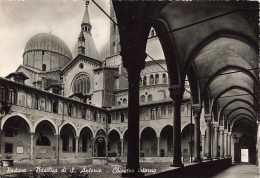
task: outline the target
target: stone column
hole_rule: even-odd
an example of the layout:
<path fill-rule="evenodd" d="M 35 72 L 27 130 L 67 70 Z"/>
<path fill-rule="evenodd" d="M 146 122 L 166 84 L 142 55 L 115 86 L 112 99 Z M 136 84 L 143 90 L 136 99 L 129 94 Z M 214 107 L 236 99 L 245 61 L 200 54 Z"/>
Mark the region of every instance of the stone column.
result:
<path fill-rule="evenodd" d="M 229 132 L 228 135 L 228 157 L 231 157 L 231 132 Z"/>
<path fill-rule="evenodd" d="M 212 116 L 208 115 L 203 116 L 205 117 L 206 127 L 207 128 L 206 132 L 206 136 L 207 148 L 205 149 L 207 154 L 205 155 L 206 159 L 204 160 L 212 160 L 211 155 L 211 117 Z"/>
<path fill-rule="evenodd" d="M 95 142 L 94 138 L 91 139 L 92 145 L 92 157 L 94 157 L 94 152 L 95 148 L 94 150 Z"/>
<path fill-rule="evenodd" d="M 120 139 L 121 145 L 121 157 L 124 157 L 124 154 L 123 156 L 124 152 L 124 139 Z"/>
<path fill-rule="evenodd" d="M 182 155 L 181 154 L 181 113 L 180 111 L 182 98 L 183 96 L 184 89 L 183 89 L 178 85 L 173 85 L 169 88 L 171 99 L 172 97 L 174 110 L 173 121 L 173 164 L 170 165 L 173 167 L 182 167 L 184 166 L 181 159 Z"/>
<path fill-rule="evenodd" d="M 57 162 L 57 165 L 59 165 L 59 135 L 54 135 L 56 143 L 55 144 L 55 158 Z"/>
<path fill-rule="evenodd" d="M 145 60 L 147 56 L 145 52 L 142 51 L 142 49 L 137 48 L 135 49 L 129 49 L 126 51 L 122 50 L 121 53 L 122 58 L 124 67 L 125 67 L 128 73 L 128 119 L 128 142 L 127 163 L 126 168 L 127 170 L 131 170 L 131 172 L 123 173 L 122 174 L 123 177 L 130 177 L 143 175 L 144 174 L 139 171 L 140 167 L 139 162 L 139 128 L 140 130 L 139 123 L 139 90 L 140 74 L 145 65 Z"/>
<path fill-rule="evenodd" d="M 157 137 L 157 157 L 160 157 L 160 137 Z"/>
<path fill-rule="evenodd" d="M 78 146 L 79 142 L 78 144 L 79 138 L 78 136 L 75 136 L 75 145 L 76 143 L 75 148 L 75 158 L 78 158 L 78 153 L 79 147 L 78 149 L 79 144 Z"/>
<path fill-rule="evenodd" d="M 222 127 L 220 127 L 220 137 L 221 141 L 220 150 L 220 158 L 224 158 L 224 128 Z"/>
<path fill-rule="evenodd" d="M 200 162 L 202 161 L 200 153 L 200 117 L 202 108 L 201 106 L 196 104 L 197 105 L 193 105 L 192 108 L 194 117 L 195 125 L 194 133 L 195 137 L 195 146 L 194 144 L 195 150 L 195 155 L 194 155 L 195 157 L 193 161 L 194 162 Z"/>
<path fill-rule="evenodd" d="M 205 154 L 205 135 L 201 135 L 202 145 L 202 158 Z"/>
<path fill-rule="evenodd" d="M 34 157 L 34 133 L 30 133 L 30 159 L 33 159 Z"/>
<path fill-rule="evenodd" d="M 224 149 L 225 153 L 225 157 L 228 157 L 228 132 L 226 129 L 224 132 L 225 142 Z"/>
<path fill-rule="evenodd" d="M 214 126 L 214 159 L 219 159 L 218 152 L 218 139 L 219 131 L 219 127 L 218 123 L 215 123 Z"/>
<path fill-rule="evenodd" d="M 5 150 L 5 140 L 4 142 L 5 137 L 4 130 L 1 130 L 0 133 L 1 139 L 0 137 L 1 141 L 0 139 L 1 143 L 1 159 L 5 159 L 5 152 L 4 154 Z M 0 166 L 1 168 L 1 164 Z"/>

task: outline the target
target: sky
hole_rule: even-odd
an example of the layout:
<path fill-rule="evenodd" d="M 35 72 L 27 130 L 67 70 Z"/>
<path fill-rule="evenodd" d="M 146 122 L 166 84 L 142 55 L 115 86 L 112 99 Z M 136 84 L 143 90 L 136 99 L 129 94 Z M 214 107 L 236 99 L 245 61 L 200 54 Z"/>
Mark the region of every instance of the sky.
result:
<path fill-rule="evenodd" d="M 0 76 L 4 77 L 13 72 L 23 63 L 22 55 L 27 41 L 34 35 L 40 33 L 48 33 L 50 32 L 63 40 L 67 44 L 71 51 L 76 44 L 79 33 L 81 28 L 81 24 L 85 9 L 85 2 L 82 0 L 0 0 Z M 99 52 L 109 39 L 109 20 L 99 8 L 91 1 L 88 7 L 92 29 L 92 36 L 98 50 Z M 96 0 L 96 1 L 109 15 L 109 0 Z"/>

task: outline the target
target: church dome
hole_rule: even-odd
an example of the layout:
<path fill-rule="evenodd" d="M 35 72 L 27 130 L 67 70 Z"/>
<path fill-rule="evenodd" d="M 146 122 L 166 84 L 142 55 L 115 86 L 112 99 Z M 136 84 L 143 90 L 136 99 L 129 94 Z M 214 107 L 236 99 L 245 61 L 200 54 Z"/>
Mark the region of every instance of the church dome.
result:
<path fill-rule="evenodd" d="M 60 54 L 70 59 L 72 59 L 72 55 L 66 43 L 58 37 L 52 34 L 48 33 L 39 33 L 30 38 L 26 44 L 24 51 L 24 53 L 35 50 L 41 50 L 54 52 L 58 54 Z"/>
<path fill-rule="evenodd" d="M 67 45 L 63 40 L 56 36 L 52 34 L 48 33 L 39 33 L 30 38 L 26 44 L 23 55 L 23 64 L 38 70 L 43 71 L 55 70 L 63 68 L 66 64 L 72 60 L 72 55 Z"/>

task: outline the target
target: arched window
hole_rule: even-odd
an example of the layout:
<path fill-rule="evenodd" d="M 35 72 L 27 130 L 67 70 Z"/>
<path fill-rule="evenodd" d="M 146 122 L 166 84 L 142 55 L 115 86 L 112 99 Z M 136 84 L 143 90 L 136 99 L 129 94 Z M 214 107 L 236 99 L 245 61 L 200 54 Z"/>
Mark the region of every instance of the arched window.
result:
<path fill-rule="evenodd" d="M 145 102 L 145 95 L 142 95 L 140 99 L 141 99 L 141 102 Z"/>
<path fill-rule="evenodd" d="M 159 74 L 156 74 L 155 77 L 155 84 L 158 84 L 159 82 Z"/>
<path fill-rule="evenodd" d="M 11 105 L 15 105 L 16 104 L 16 100 L 17 96 L 16 91 L 14 89 L 10 89 L 9 92 L 9 102 Z"/>
<path fill-rule="evenodd" d="M 82 118 L 85 119 L 86 119 L 86 110 L 85 106 L 82 110 Z"/>
<path fill-rule="evenodd" d="M 68 109 L 68 116 L 72 116 L 72 106 L 73 105 L 69 104 Z"/>
<path fill-rule="evenodd" d="M 168 108 L 168 117 L 171 118 L 173 117 L 172 108 L 170 105 Z"/>
<path fill-rule="evenodd" d="M 47 138 L 49 137 L 43 136 L 42 135 L 37 139 L 36 144 L 38 146 L 51 146 L 50 140 Z"/>
<path fill-rule="evenodd" d="M 121 118 L 121 122 L 124 122 L 124 113 L 122 111 L 120 114 Z"/>
<path fill-rule="evenodd" d="M 147 77 L 145 75 L 143 78 L 143 86 L 146 86 L 147 84 Z"/>
<path fill-rule="evenodd" d="M 150 75 L 150 82 L 149 80 L 150 85 L 153 85 L 154 83 L 154 76 L 152 75 Z"/>
<path fill-rule="evenodd" d="M 46 64 L 43 64 L 42 67 L 42 71 L 46 71 Z"/>
<path fill-rule="evenodd" d="M 118 106 L 121 106 L 121 101 L 118 101 Z"/>
<path fill-rule="evenodd" d="M 151 95 L 152 94 L 148 95 L 148 101 L 152 101 L 153 100 L 153 96 Z"/>
<path fill-rule="evenodd" d="M 151 111 L 151 119 L 153 120 L 157 118 L 155 118 L 156 116 L 156 112 L 155 108 L 152 108 Z"/>
<path fill-rule="evenodd" d="M 78 75 L 74 80 L 73 87 L 73 92 L 76 93 L 83 92 L 81 93 L 86 94 L 90 92 L 90 77 L 89 79 L 88 75 L 84 74 L 82 74 Z"/>
<path fill-rule="evenodd" d="M 127 103 L 127 99 L 124 98 L 123 101 L 123 105 L 126 105 Z"/>
<path fill-rule="evenodd" d="M 140 88 L 142 86 L 142 82 L 143 82 L 142 78 L 140 78 Z"/>
<path fill-rule="evenodd" d="M 157 108 L 156 111 L 156 117 L 157 119 L 161 119 L 161 108 Z"/>
<path fill-rule="evenodd" d="M 167 77 L 165 73 L 164 73 L 162 77 L 163 77 L 163 84 L 167 84 Z"/>
<path fill-rule="evenodd" d="M 162 116 L 162 118 L 166 117 L 166 107 L 163 106 L 161 110 Z"/>
<path fill-rule="evenodd" d="M 119 113 L 116 113 L 116 123 L 120 122 L 119 121 Z"/>
<path fill-rule="evenodd" d="M 6 102 L 6 95 L 7 91 L 6 93 L 6 88 L 5 88 L 1 86 L 0 87 L 0 102 Z"/>
<path fill-rule="evenodd" d="M 94 111 L 94 121 L 98 120 L 97 119 L 97 113 L 98 112 Z"/>

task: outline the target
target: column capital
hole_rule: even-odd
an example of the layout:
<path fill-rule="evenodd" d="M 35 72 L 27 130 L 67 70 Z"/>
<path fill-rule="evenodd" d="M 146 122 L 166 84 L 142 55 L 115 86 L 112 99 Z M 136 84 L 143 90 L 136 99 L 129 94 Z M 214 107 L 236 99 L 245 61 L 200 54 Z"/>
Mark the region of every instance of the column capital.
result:
<path fill-rule="evenodd" d="M 157 140 L 160 140 L 160 137 L 157 137 Z"/>
<path fill-rule="evenodd" d="M 215 128 L 219 128 L 219 123 L 217 122 L 213 122 L 212 124 L 214 128 L 215 130 Z"/>
<path fill-rule="evenodd" d="M 206 114 L 205 113 L 204 118 L 206 122 L 208 121 L 211 121 L 211 114 Z"/>
<path fill-rule="evenodd" d="M 224 134 L 224 130 L 220 130 L 222 129 L 218 130 L 220 131 L 220 135 L 223 135 Z"/>
<path fill-rule="evenodd" d="M 193 104 L 192 107 L 193 113 L 199 113 L 200 114 L 202 110 L 202 106 L 199 104 Z"/>
<path fill-rule="evenodd" d="M 59 138 L 61 136 L 56 134 L 54 136 L 55 138 Z"/>
<path fill-rule="evenodd" d="M 228 132 L 228 136 L 231 136 L 232 135 L 231 132 Z"/>
<path fill-rule="evenodd" d="M 79 136 L 75 136 L 75 140 L 78 141 L 79 140 Z"/>
<path fill-rule="evenodd" d="M 126 50 L 124 50 L 122 49 L 120 53 L 121 57 L 122 56 L 123 65 L 127 70 L 129 74 L 131 70 L 133 72 L 137 70 L 141 71 L 145 66 L 145 60 L 147 57 L 147 53 L 146 55 L 145 51 L 140 48 L 130 48 Z"/>
<path fill-rule="evenodd" d="M 177 100 L 181 101 L 181 100 L 183 97 L 184 89 L 180 87 L 182 86 L 178 85 L 171 85 L 169 89 L 170 93 L 170 96 L 174 102 L 175 101 Z"/>
<path fill-rule="evenodd" d="M 31 132 L 29 133 L 31 137 L 33 137 L 35 133 Z"/>
<path fill-rule="evenodd" d="M 228 134 L 228 130 L 226 128 L 224 131 L 224 134 Z"/>

